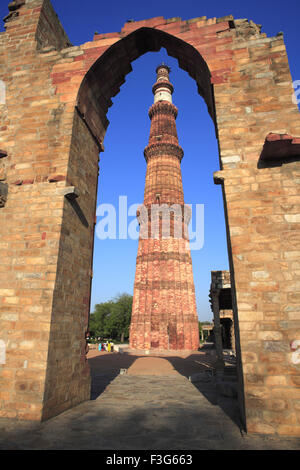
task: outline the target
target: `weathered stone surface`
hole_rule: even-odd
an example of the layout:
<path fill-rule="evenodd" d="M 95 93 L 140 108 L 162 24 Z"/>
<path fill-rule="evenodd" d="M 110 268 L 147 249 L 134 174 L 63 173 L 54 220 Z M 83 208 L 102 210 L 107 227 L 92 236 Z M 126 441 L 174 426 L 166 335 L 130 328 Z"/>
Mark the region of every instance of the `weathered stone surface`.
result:
<path fill-rule="evenodd" d="M 0 182 L 0 208 L 4 207 L 7 199 L 8 189 L 8 187 L 6 183 Z"/>
<path fill-rule="evenodd" d="M 189 377 L 189 381 L 193 383 L 202 382 L 206 383 L 207 382 L 211 382 L 213 378 L 211 373 L 204 371 L 205 372 L 201 372 L 193 374 Z"/>
<path fill-rule="evenodd" d="M 262 152 L 260 158 L 261 163 L 266 165 L 271 164 L 282 164 L 283 162 L 287 162 L 292 159 L 300 160 L 300 138 L 295 138 L 290 135 L 286 134 L 281 134 L 269 133 L 266 138 Z"/>
<path fill-rule="evenodd" d="M 237 397 L 237 384 L 236 384 L 229 382 L 225 382 L 221 381 L 215 383 L 216 390 L 222 395 L 226 397 L 233 397 L 231 398 Z"/>
<path fill-rule="evenodd" d="M 198 383 L 194 385 L 182 374 L 188 371 L 184 368 L 172 375 L 158 374 L 154 376 L 150 367 L 144 367 L 144 373 L 119 375 L 118 372 L 121 366 L 134 370 L 135 362 L 146 358 L 133 358 L 123 355 L 115 355 L 116 359 L 109 361 L 110 367 L 108 371 L 106 360 L 110 357 L 94 357 L 90 360 L 93 379 L 93 399 L 61 414 L 45 423 L 19 422 L 8 417 L 0 419 L 1 444 L 0 450 L 110 450 L 118 451 L 141 450 L 151 450 L 156 449 L 170 451 L 186 450 L 190 452 L 194 450 L 299 450 L 299 439 L 293 437 L 285 438 L 271 434 L 272 427 L 257 423 L 256 432 L 269 432 L 270 436 L 255 436 L 244 433 L 240 426 L 237 399 L 230 397 L 224 397 L 215 391 L 214 383 Z M 161 367 L 156 362 L 156 371 L 161 372 Z M 193 463 L 196 463 L 197 452 L 193 456 Z M 256 412 L 255 419 L 260 418 Z M 161 362 L 167 360 L 160 358 Z"/>

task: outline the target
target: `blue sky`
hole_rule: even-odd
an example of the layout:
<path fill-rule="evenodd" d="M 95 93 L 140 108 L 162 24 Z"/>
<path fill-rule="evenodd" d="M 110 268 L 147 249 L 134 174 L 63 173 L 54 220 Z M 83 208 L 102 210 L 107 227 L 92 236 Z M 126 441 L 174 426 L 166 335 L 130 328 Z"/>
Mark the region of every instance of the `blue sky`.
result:
<path fill-rule="evenodd" d="M 163 60 L 172 68 L 170 78 L 175 88 L 173 100 L 179 111 L 177 122 L 179 141 L 185 153 L 182 163 L 183 186 L 186 204 L 204 204 L 204 245 L 201 250 L 192 251 L 193 267 L 199 320 L 211 320 L 212 316 L 208 300 L 211 270 L 228 269 L 228 262 L 223 204 L 220 186 L 213 184 L 213 172 L 219 169 L 217 142 L 212 121 L 202 98 L 198 95 L 195 82 L 178 65 L 177 60 L 167 56 L 163 48 L 159 53 L 148 53 L 132 63 L 133 72 L 128 75 L 108 114 L 110 124 L 104 141 L 105 152 L 101 154 L 98 203 L 111 203 L 117 207 L 119 195 L 127 195 L 129 205 L 143 201 L 146 165 L 142 152 L 148 141 L 150 128 L 148 109 L 153 102 L 152 87 L 155 80 L 155 68 Z M 156 16 L 189 18 L 201 16 L 216 17 L 232 14 L 235 19 L 248 18 L 262 25 L 262 31 L 274 37 L 279 31 L 283 31 L 293 80 L 300 80 L 299 41 L 299 28 L 300 6 L 298 1 L 287 0 L 283 3 L 268 0 L 245 2 L 230 0 L 225 2 L 218 0 L 207 2 L 187 0 L 153 0 L 149 2 L 133 0 L 111 2 L 91 0 L 52 0 L 53 5 L 72 43 L 78 45 L 91 40 L 95 31 L 102 33 L 120 31 L 127 19 L 140 20 Z M 137 242 L 132 240 L 101 240 L 95 239 L 94 276 L 92 294 L 92 309 L 95 304 L 109 299 L 122 292 L 133 293 Z M 2 18 L 7 14 L 8 0 L 1 0 L 0 11 Z"/>

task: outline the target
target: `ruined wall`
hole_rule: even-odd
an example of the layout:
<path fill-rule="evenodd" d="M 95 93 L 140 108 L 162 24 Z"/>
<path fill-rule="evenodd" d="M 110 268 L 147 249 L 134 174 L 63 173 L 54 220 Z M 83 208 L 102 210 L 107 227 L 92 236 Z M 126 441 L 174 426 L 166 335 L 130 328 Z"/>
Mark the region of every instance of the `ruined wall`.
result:
<path fill-rule="evenodd" d="M 218 296 L 218 310 L 217 314 L 218 316 L 217 323 L 220 322 L 221 330 L 214 333 L 221 334 L 223 349 L 236 349 L 236 344 L 234 324 L 234 317 L 232 301 L 230 271 L 226 270 L 220 271 L 211 271 L 211 277 L 210 294 L 209 294 L 212 312 L 214 313 L 214 320 L 215 322 L 215 317 L 213 297 Z M 238 320 L 236 319 L 236 322 L 238 326 Z"/>
<path fill-rule="evenodd" d="M 8 185 L 7 202 L 0 209 L 0 307 L 1 337 L 7 346 L 7 363 L 1 366 L 0 416 L 35 418 L 48 417 L 73 404 L 87 396 L 87 390 L 81 395 L 78 386 L 81 376 L 86 377 L 79 345 L 83 345 L 88 283 L 78 286 L 78 279 L 90 278 L 92 210 L 96 180 L 92 174 L 96 166 L 95 140 L 100 149 L 107 125 L 106 113 L 126 74 L 131 70 L 130 63 L 144 53 L 164 47 L 195 80 L 216 125 L 220 151 L 220 170 L 215 175 L 215 181 L 223 186 L 235 314 L 238 324 L 241 395 L 245 400 L 246 420 L 248 432 L 276 433 L 300 436 L 300 419 L 299 364 L 294 363 L 289 342 L 300 339 L 299 314 L 299 162 L 286 159 L 273 166 L 260 162 L 266 137 L 271 131 L 277 140 L 282 140 L 282 134 L 300 136 L 299 108 L 291 101 L 291 78 L 282 34 L 268 39 L 254 23 L 230 17 L 181 21 L 179 17 L 166 20 L 160 17 L 139 22 L 126 23 L 121 32 L 95 36 L 94 40 L 81 46 L 62 48 L 69 43 L 48 2 L 28 0 L 6 24 L 6 32 L 0 34 L 0 77 L 7 85 L 7 105 L 1 105 L 0 150 L 6 152 L 5 179 Z M 67 178 L 78 178 L 81 148 L 73 129 L 79 129 L 88 148 L 82 176 L 81 191 L 88 176 L 91 188 L 76 199 L 90 227 L 85 227 L 64 196 L 65 188 L 76 184 Z M 67 395 L 69 373 L 64 382 L 57 383 L 57 394 L 52 396 L 49 390 L 53 383 L 52 359 L 57 360 L 53 341 L 60 341 L 60 354 L 79 336 L 78 343 L 69 359 L 74 381 L 71 394 Z M 83 315 L 65 340 L 52 334 L 63 326 L 65 310 L 71 325 L 72 295 L 77 295 L 76 315 Z M 84 244 L 84 262 L 80 267 L 75 264 L 81 239 Z M 71 281 L 61 283 L 65 269 Z M 64 288 L 66 303 L 59 301 Z M 291 140 L 293 149 L 299 144 Z"/>
<path fill-rule="evenodd" d="M 35 39 L 37 43 L 37 49 L 60 50 L 72 46 L 72 45 L 60 22 L 58 17 L 51 4 L 50 0 L 45 0 L 40 15 L 35 34 Z M 36 4 L 40 5 L 41 1 Z"/>
<path fill-rule="evenodd" d="M 80 115 L 76 111 L 73 127 L 69 165 L 66 181 L 71 185 L 71 189 L 75 187 L 77 197 L 73 197 L 72 191 L 65 199 L 58 257 L 58 261 L 54 291 L 45 388 L 43 419 L 53 416 L 81 402 L 90 398 L 90 374 L 86 356 L 86 345 L 85 334 L 88 330 L 88 324 L 90 309 L 90 295 L 92 271 L 93 236 L 94 232 L 97 189 L 99 148 L 87 128 Z"/>
<path fill-rule="evenodd" d="M 41 16 L 41 2 L 32 1 L 20 9 L 19 16 L 6 23 L 6 32 L 0 35 L 1 48 L 0 77 L 6 83 L 6 104 L 1 106 L 0 142 L 8 154 L 0 160 L 5 166 L 5 175 L 9 190 L 5 207 L 1 208 L 0 241 L 1 266 L 0 271 L 0 307 L 1 339 L 5 340 L 7 352 L 5 365 L 1 366 L 0 416 L 30 419 L 40 419 L 42 415 L 49 416 L 48 407 L 54 414 L 89 397 L 89 379 L 85 379 L 86 373 L 82 349 L 85 345 L 84 334 L 87 328 L 88 292 L 91 262 L 91 230 L 93 226 L 97 175 L 98 147 L 95 158 L 91 158 L 96 146 L 84 124 L 74 123 L 74 107 L 69 108 L 56 94 L 50 75 L 53 63 L 57 62 L 57 54 L 55 50 L 42 55 L 37 52 L 36 32 Z M 83 207 L 89 227 L 82 230 L 82 223 L 78 223 L 77 232 L 73 228 L 79 218 L 64 196 L 65 188 L 73 184 L 77 186 L 84 198 L 89 208 Z M 53 18 L 53 10 L 46 1 L 42 16 Z M 83 262 L 86 253 L 88 269 Z M 77 281 L 84 293 L 77 289 Z M 60 26 L 56 31 L 59 39 Z"/>

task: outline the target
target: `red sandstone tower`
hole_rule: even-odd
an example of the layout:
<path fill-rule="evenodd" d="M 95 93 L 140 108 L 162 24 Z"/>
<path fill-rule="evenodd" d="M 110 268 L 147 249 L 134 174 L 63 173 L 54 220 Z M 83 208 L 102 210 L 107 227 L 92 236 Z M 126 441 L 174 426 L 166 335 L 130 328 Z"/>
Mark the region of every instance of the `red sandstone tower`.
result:
<path fill-rule="evenodd" d="M 144 205 L 139 209 L 137 214 L 140 225 L 140 234 L 136 268 L 130 337 L 130 347 L 134 349 L 150 350 L 197 350 L 199 346 L 199 334 L 192 266 L 187 226 L 190 216 L 187 206 L 185 208 L 180 164 L 184 153 L 178 142 L 176 126 L 177 109 L 172 103 L 173 86 L 169 80 L 169 66 L 161 65 L 156 69 L 157 80 L 153 87 L 154 102 L 149 111 L 151 126 L 149 142 L 144 151 L 147 167 L 144 200 Z"/>

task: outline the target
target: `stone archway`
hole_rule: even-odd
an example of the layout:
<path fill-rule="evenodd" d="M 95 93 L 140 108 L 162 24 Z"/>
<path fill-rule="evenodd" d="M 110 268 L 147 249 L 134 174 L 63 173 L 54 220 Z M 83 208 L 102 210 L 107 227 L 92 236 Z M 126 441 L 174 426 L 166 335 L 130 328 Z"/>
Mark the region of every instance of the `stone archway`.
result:
<path fill-rule="evenodd" d="M 108 108 L 112 105 L 111 98 L 117 94 L 125 80 L 125 76 L 132 71 L 131 62 L 147 52 L 159 51 L 163 46 L 169 54 L 178 59 L 180 66 L 189 73 L 191 77 L 195 79 L 199 92 L 203 97 L 207 105 L 209 113 L 216 125 L 213 92 L 211 82 L 211 74 L 206 63 L 200 53 L 188 43 L 163 31 L 143 26 L 130 33 L 110 46 L 93 64 L 84 77 L 77 98 L 77 107 L 93 134 L 99 141 L 103 141 L 108 122 L 106 116 Z"/>
<path fill-rule="evenodd" d="M 156 18 L 139 22 L 126 23 L 121 32 L 95 36 L 93 41 L 80 46 L 72 47 L 48 0 L 16 1 L 6 20 L 6 31 L 0 35 L 0 51 L 3 57 L 0 76 L 6 86 L 7 99 L 1 110 L 1 162 L 2 179 L 8 187 L 0 217 L 5 222 L 0 226 L 1 280 L 1 339 L 6 345 L 6 364 L 0 366 L 3 387 L 0 416 L 28 419 L 45 419 L 89 398 L 89 373 L 85 358 L 85 333 L 88 323 L 98 163 L 107 124 L 106 113 L 134 59 L 146 52 L 164 47 L 195 80 L 216 126 L 220 152 L 220 170 L 215 175 L 215 183 L 222 184 L 229 250 L 233 306 L 239 363 L 240 401 L 248 431 L 299 435 L 300 425 L 297 411 L 299 364 L 293 364 L 290 342 L 298 339 L 297 304 L 299 297 L 297 260 L 299 197 L 297 193 L 299 142 L 293 135 L 300 135 L 299 111 L 291 98 L 291 79 L 282 35 L 268 39 L 254 23 L 232 17 L 188 20 Z"/>

